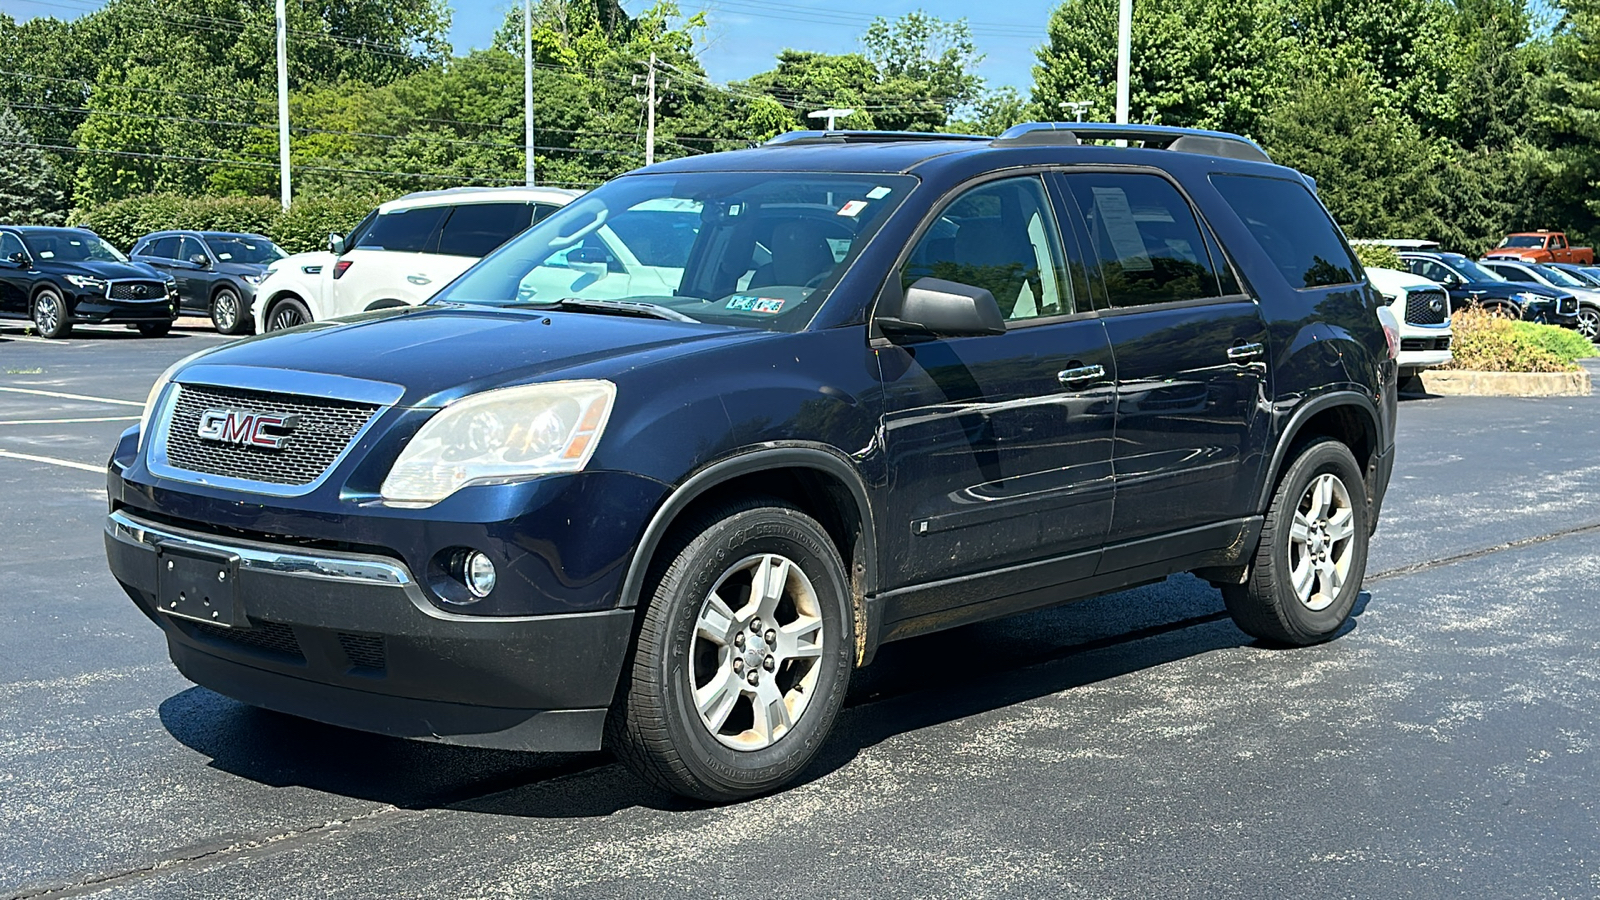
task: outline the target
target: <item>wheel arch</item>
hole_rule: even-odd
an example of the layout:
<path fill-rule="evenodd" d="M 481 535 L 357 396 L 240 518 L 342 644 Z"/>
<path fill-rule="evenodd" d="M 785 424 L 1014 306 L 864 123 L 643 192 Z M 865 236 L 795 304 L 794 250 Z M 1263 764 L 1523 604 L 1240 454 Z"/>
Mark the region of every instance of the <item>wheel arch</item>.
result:
<path fill-rule="evenodd" d="M 855 467 L 836 451 L 819 445 L 796 444 L 764 447 L 742 452 L 702 467 L 678 486 L 654 512 L 630 561 L 619 599 L 620 606 L 634 608 L 641 604 L 646 581 L 657 554 L 673 527 L 700 508 L 734 496 L 767 495 L 784 499 L 816 518 L 833 540 L 850 577 L 856 623 L 858 664 L 864 649 L 866 597 L 877 589 L 878 565 L 875 528 L 866 487 Z"/>
<path fill-rule="evenodd" d="M 1320 395 L 1307 401 L 1294 411 L 1274 447 L 1267 478 L 1263 479 L 1256 503 L 1257 511 L 1265 510 L 1286 468 L 1300 446 L 1317 437 L 1334 437 L 1349 447 L 1367 479 L 1365 487 L 1370 502 L 1377 461 L 1382 450 L 1378 411 L 1373 401 L 1360 392 L 1342 390 Z"/>

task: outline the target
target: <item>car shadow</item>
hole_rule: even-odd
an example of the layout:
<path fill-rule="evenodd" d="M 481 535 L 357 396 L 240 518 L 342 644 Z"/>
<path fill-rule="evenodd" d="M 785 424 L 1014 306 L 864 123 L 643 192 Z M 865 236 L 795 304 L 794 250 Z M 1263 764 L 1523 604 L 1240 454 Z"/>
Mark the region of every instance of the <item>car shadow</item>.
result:
<path fill-rule="evenodd" d="M 821 753 L 796 783 L 812 782 L 851 763 L 862 751 L 887 739 L 1229 648 L 1254 644 L 1228 620 L 1217 590 L 1189 576 L 1177 576 L 1162 584 L 897 642 L 883 647 L 872 665 L 855 673 L 845 707 Z M 502 816 L 548 818 L 598 817 L 639 805 L 660 810 L 701 810 L 705 805 L 671 795 L 645 784 L 604 753 L 541 754 L 462 747 L 374 735 L 253 708 L 197 686 L 163 701 L 159 717 L 170 734 L 224 772 L 274 787 L 295 786 L 410 809 L 444 808 Z M 1353 630 L 1371 595 L 1363 592 L 1339 638 Z M 1138 614 L 1153 598 L 1159 615 Z"/>

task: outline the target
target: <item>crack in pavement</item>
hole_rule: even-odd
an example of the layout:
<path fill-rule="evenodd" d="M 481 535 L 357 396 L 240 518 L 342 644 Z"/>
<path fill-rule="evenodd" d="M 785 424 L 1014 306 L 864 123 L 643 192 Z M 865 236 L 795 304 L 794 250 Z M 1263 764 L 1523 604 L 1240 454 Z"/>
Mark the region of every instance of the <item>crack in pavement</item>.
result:
<path fill-rule="evenodd" d="M 531 778 L 490 779 L 491 788 L 481 782 L 471 789 L 405 808 L 390 805 L 359 815 L 264 837 L 189 850 L 145 865 L 108 874 L 89 876 L 68 883 L 32 888 L 5 895 L 1 900 L 33 900 L 76 896 L 219 860 L 250 859 L 278 853 L 327 836 L 354 830 L 384 827 L 392 821 L 429 816 L 442 808 L 494 796 L 535 783 L 552 784 L 617 764 L 609 759 L 591 762 L 581 759 Z M 853 709 L 943 688 L 956 681 L 965 682 L 1012 672 L 1019 672 L 1078 656 L 1229 619 L 1224 610 L 1058 647 L 1042 652 L 1011 657 L 1002 664 L 964 671 L 931 684 L 925 679 L 900 689 L 877 691 L 846 701 L 844 709 Z M 1398 566 L 1364 576 L 1363 584 L 1417 573 L 1565 538 L 1600 531 L 1600 521 L 1493 545 L 1440 558 Z"/>

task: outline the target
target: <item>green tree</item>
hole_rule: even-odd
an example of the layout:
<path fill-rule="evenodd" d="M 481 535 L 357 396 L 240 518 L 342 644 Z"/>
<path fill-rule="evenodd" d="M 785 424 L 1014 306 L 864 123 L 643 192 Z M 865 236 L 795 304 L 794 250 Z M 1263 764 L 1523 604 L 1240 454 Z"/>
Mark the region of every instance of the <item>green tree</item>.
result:
<path fill-rule="evenodd" d="M 66 211 L 62 193 L 57 183 L 55 171 L 48 156 L 35 146 L 35 139 L 8 106 L 0 106 L 0 223 L 50 225 L 63 223 Z"/>

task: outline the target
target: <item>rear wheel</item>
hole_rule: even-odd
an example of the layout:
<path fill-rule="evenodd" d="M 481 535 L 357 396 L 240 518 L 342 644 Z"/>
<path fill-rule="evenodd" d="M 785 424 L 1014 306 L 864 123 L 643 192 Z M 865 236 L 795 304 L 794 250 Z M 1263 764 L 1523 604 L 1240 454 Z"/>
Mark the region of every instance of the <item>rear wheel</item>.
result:
<path fill-rule="evenodd" d="M 813 759 L 831 729 L 848 686 L 854 642 L 846 571 L 826 531 L 814 519 L 775 498 L 732 504 L 701 518 L 682 531 L 645 611 L 630 668 L 611 717 L 608 744 L 640 777 L 664 789 L 706 801 L 725 802 L 768 792 L 791 780 Z"/>
<path fill-rule="evenodd" d="M 1322 438 L 1305 446 L 1286 471 L 1269 507 L 1248 582 L 1222 588 L 1227 607 L 1239 627 L 1250 635 L 1276 644 L 1306 645 L 1329 639 L 1343 626 L 1360 591 L 1367 558 L 1370 513 L 1360 469 L 1348 447 L 1333 438 Z"/>
<path fill-rule="evenodd" d="M 278 301 L 272 308 L 266 322 L 266 330 L 270 332 L 294 327 L 313 321 L 309 310 L 304 303 L 297 298 L 290 297 Z"/>
<path fill-rule="evenodd" d="M 216 330 L 220 333 L 230 335 L 242 334 L 249 330 L 251 323 L 246 315 L 241 298 L 235 290 L 229 287 L 224 287 L 218 290 L 211 303 L 210 316 Z"/>
<path fill-rule="evenodd" d="M 68 337 L 72 330 L 72 324 L 69 320 L 65 303 L 62 297 L 54 288 L 45 287 L 35 295 L 32 305 L 32 320 L 41 337 L 52 339 Z"/>

